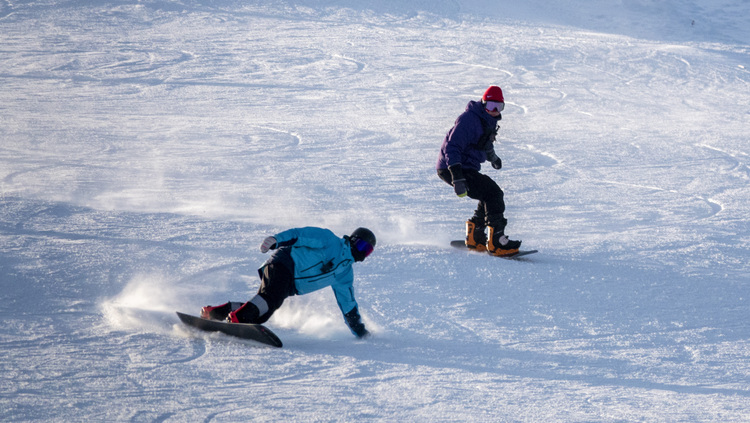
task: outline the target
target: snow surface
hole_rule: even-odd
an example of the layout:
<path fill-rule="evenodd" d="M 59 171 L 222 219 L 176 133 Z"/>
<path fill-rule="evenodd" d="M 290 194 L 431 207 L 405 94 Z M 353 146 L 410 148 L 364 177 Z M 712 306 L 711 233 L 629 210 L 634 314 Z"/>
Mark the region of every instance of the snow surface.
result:
<path fill-rule="evenodd" d="M 679 0 L 526 1 L 462 0 L 412 1 L 275 0 L 265 1 L 153 0 L 0 0 L 0 355 L 0 421 L 420 421 L 750 421 L 750 224 L 750 127 L 750 2 Z M 303 224 L 326 227 L 341 235 L 366 225 L 380 237 L 375 254 L 355 268 L 357 296 L 372 338 L 359 342 L 347 330 L 329 289 L 289 300 L 268 324 L 285 342 L 283 350 L 189 330 L 178 323 L 174 310 L 197 313 L 201 305 L 247 300 L 258 288 L 256 269 L 265 259 L 257 247 L 268 234 Z M 507 100 L 498 149 L 505 168 L 485 170 L 505 189 L 510 236 L 541 252 L 525 260 L 507 261 L 450 249 L 448 241 L 460 238 L 475 203 L 455 197 L 432 169 L 443 137 L 468 100 L 478 99 L 489 84 L 502 85 Z"/>

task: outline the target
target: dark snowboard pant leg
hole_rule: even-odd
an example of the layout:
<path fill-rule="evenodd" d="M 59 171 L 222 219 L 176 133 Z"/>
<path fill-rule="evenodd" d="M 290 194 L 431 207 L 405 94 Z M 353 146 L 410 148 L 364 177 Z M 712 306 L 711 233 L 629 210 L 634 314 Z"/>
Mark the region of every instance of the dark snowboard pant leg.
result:
<path fill-rule="evenodd" d="M 239 321 L 243 323 L 248 323 L 261 324 L 266 322 L 278 308 L 280 308 L 286 298 L 292 295 L 296 295 L 296 291 L 292 274 L 285 266 L 277 263 L 271 263 L 262 268 L 261 277 L 261 285 L 256 296 L 249 301 L 245 303 L 236 311 L 236 315 Z"/>
<path fill-rule="evenodd" d="M 497 183 L 488 176 L 484 175 L 477 171 L 471 170 L 463 170 L 467 183 L 468 196 L 473 199 L 480 200 L 473 216 L 470 220 L 479 227 L 490 226 L 495 227 L 497 231 L 502 232 L 508 222 L 504 217 L 505 206 L 504 199 L 504 193 Z M 438 169 L 437 172 L 440 179 L 452 186 L 452 175 L 448 169 Z"/>
<path fill-rule="evenodd" d="M 486 222 L 486 205 L 484 201 L 479 201 L 478 205 L 473 216 L 469 220 L 474 223 L 477 228 L 483 228 L 487 225 Z"/>
<path fill-rule="evenodd" d="M 479 201 L 479 203 L 473 219 L 479 219 L 484 218 L 483 224 L 494 227 L 499 232 L 503 231 L 508 221 L 504 217 L 505 206 L 504 199 L 504 193 L 497 183 L 489 177 L 476 171 L 463 171 L 467 181 L 468 192 L 468 196 Z M 475 221 L 476 224 L 480 223 Z"/>

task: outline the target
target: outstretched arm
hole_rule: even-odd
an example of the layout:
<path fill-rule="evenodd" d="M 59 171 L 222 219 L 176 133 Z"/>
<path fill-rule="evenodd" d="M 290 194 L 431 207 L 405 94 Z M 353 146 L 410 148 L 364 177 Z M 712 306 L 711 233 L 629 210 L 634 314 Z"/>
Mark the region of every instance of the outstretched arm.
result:
<path fill-rule="evenodd" d="M 366 329 L 358 310 L 358 305 L 354 297 L 353 288 L 351 285 L 345 286 L 338 285 L 332 287 L 338 304 L 347 325 L 353 334 L 359 338 L 367 337 L 370 333 Z"/>

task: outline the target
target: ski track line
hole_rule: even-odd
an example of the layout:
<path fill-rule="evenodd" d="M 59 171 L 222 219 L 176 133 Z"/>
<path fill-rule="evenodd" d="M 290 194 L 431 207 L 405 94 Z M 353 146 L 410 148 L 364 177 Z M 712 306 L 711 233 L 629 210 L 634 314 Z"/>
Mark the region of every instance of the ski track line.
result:
<path fill-rule="evenodd" d="M 153 413 L 149 411 L 137 411 L 130 419 L 131 422 L 141 421 L 141 419 L 145 419 L 150 418 Z M 163 413 L 155 417 L 151 421 L 157 423 L 165 422 L 177 413 L 170 412 L 168 413 Z"/>
<path fill-rule="evenodd" d="M 187 86 L 200 87 L 198 86 L 229 88 L 262 89 L 272 88 L 275 89 L 287 89 L 289 85 L 281 84 L 255 83 L 229 82 L 208 81 L 194 80 L 178 80 L 158 78 L 132 77 L 118 77 L 100 78 L 80 75 L 66 76 L 42 75 L 31 75 L 0 73 L 0 78 L 44 81 L 53 82 L 72 82 L 81 83 L 92 82 L 106 85 L 107 86 L 132 85 L 154 87 L 162 85 L 176 87 Z M 309 89 L 327 90 L 322 85 L 304 86 Z"/>
<path fill-rule="evenodd" d="M 61 168 L 61 169 L 72 168 L 79 168 L 83 169 L 96 168 L 95 166 L 91 166 L 83 164 L 75 163 L 66 163 L 64 164 L 40 165 L 36 167 L 29 169 L 18 170 L 7 175 L 3 178 L 2 182 L 8 184 L 12 184 L 17 177 L 23 175 L 28 174 L 32 174 L 38 172 Z M 105 169 L 103 166 L 99 168 Z"/>
<path fill-rule="evenodd" d="M 495 71 L 500 72 L 506 74 L 508 78 L 512 78 L 515 76 L 512 72 L 492 66 L 474 63 L 469 63 L 457 61 L 434 60 L 433 62 L 440 64 L 451 65 L 457 65 L 463 67 L 470 67 Z"/>
<path fill-rule="evenodd" d="M 716 152 L 721 154 L 725 156 L 725 158 L 734 163 L 732 171 L 736 171 L 740 173 L 744 173 L 746 176 L 750 176 L 750 167 L 739 158 L 739 154 L 745 154 L 743 153 L 732 153 L 707 144 L 696 144 L 696 146 Z"/>
<path fill-rule="evenodd" d="M 534 157 L 536 161 L 538 166 L 543 167 L 552 167 L 561 164 L 561 161 L 558 159 L 551 153 L 543 151 L 533 146 L 533 145 L 528 144 L 525 146 L 515 146 L 517 149 L 528 152 Z"/>
<path fill-rule="evenodd" d="M 303 141 L 301 137 L 298 133 L 272 127 L 259 125 L 249 125 L 252 127 L 269 131 L 283 134 L 288 135 L 294 140 L 289 144 L 282 147 L 284 148 L 297 147 L 302 144 Z M 275 145 L 259 151 L 264 152 L 275 151 L 279 149 L 279 146 Z"/>
<path fill-rule="evenodd" d="M 80 234 L 72 232 L 65 232 L 50 230 L 41 230 L 25 229 L 21 227 L 13 226 L 7 223 L 0 223 L 0 233 L 2 233 L 19 236 L 46 237 L 60 240 L 75 241 L 88 240 L 106 242 L 114 242 L 120 244 L 124 244 L 137 245 L 145 247 L 155 247 L 172 248 L 175 244 L 168 241 L 148 240 L 137 238 L 111 237 L 96 235 L 84 234 Z M 215 271 L 234 266 L 246 260 L 241 261 L 215 267 L 199 273 Z M 187 250 L 200 251 L 204 248 L 188 245 L 180 245 L 180 249 Z M 193 276 L 189 276 L 183 279 L 188 279 Z"/>
<path fill-rule="evenodd" d="M 724 210 L 724 206 L 710 198 L 687 194 L 680 193 L 679 191 L 653 186 L 626 183 L 617 181 L 603 180 L 599 180 L 600 183 L 612 185 L 616 185 L 655 191 L 672 193 L 681 196 L 698 200 L 707 204 L 712 211 L 704 216 L 697 218 L 700 219 L 707 219 L 716 216 Z"/>
<path fill-rule="evenodd" d="M 0 3 L 0 20 L 4 19 L 13 14 L 14 12 L 13 7 L 9 0 L 1 0 Z"/>
<path fill-rule="evenodd" d="M 178 359 L 163 363 L 161 367 L 173 365 L 178 364 L 183 364 L 191 362 L 197 360 L 206 355 L 207 351 L 207 344 L 204 339 L 204 342 L 190 342 L 192 349 L 192 354 L 184 358 Z"/>
<path fill-rule="evenodd" d="M 126 57 L 113 62 L 94 67 L 88 70 L 123 70 L 123 72 L 131 74 L 142 72 L 151 72 L 189 63 L 197 58 L 194 53 L 183 50 L 173 52 L 169 51 L 159 54 L 152 51 L 126 48 L 120 48 L 116 56 L 122 55 Z M 170 58 L 170 53 L 178 57 Z M 61 68 L 53 68 L 52 72 Z"/>
<path fill-rule="evenodd" d="M 345 62 L 354 64 L 356 68 L 356 71 L 345 75 L 341 75 L 340 78 L 348 77 L 362 72 L 366 69 L 367 65 L 366 63 L 357 60 L 343 55 L 337 54 L 332 54 L 331 57 L 333 58 L 340 59 Z"/>

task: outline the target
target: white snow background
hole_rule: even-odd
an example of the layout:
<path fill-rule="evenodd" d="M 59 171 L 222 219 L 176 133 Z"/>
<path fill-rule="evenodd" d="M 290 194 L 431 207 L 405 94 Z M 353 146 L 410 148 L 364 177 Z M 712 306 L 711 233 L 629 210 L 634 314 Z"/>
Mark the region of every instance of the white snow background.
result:
<path fill-rule="evenodd" d="M 488 0 L 387 1 L 297 0 L 246 1 L 176 0 L 0 0 L 0 421 L 222 422 L 227 421 L 750 421 L 750 146 L 750 3 L 743 0 L 492 1 Z M 286 343 L 282 350 L 189 329 L 178 323 L 174 310 L 197 313 L 202 305 L 248 300 L 258 287 L 257 267 L 268 257 L 257 250 L 264 237 L 292 226 L 327 226 L 340 236 L 366 225 L 379 235 L 375 254 L 355 268 L 355 290 L 372 339 L 357 341 L 345 326 L 330 289 L 288 300 L 267 325 Z M 512 262 L 451 249 L 447 242 L 461 237 L 476 202 L 457 198 L 433 171 L 440 143 L 456 117 L 492 83 L 503 87 L 507 104 L 497 147 L 504 169 L 484 168 L 506 192 L 508 235 L 541 253 Z"/>

